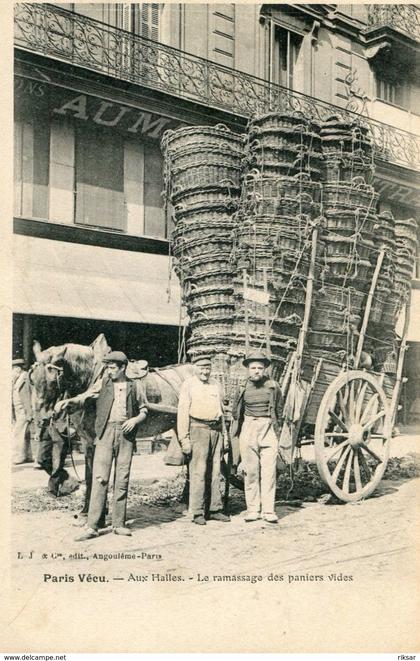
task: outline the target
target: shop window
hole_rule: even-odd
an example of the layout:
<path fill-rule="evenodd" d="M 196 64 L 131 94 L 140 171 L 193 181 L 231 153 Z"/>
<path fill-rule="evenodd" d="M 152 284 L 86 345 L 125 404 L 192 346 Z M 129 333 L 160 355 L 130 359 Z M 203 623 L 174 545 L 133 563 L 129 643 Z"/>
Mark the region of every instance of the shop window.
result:
<path fill-rule="evenodd" d="M 123 231 L 126 231 L 126 212 L 124 194 L 124 142 L 122 136 L 111 131 L 95 129 L 91 127 L 78 127 L 76 131 L 75 177 L 76 183 L 76 198 L 75 223 Z"/>
<path fill-rule="evenodd" d="M 14 214 L 20 216 L 47 219 L 48 215 L 49 158 L 50 142 L 50 130 L 48 122 L 33 118 L 15 121 L 14 153 L 14 184 L 15 188 L 14 201 Z"/>
<path fill-rule="evenodd" d="M 296 33 L 274 25 L 274 41 L 272 57 L 272 81 L 290 89 L 295 90 L 300 86 L 298 80 L 301 67 L 301 54 L 302 36 Z"/>

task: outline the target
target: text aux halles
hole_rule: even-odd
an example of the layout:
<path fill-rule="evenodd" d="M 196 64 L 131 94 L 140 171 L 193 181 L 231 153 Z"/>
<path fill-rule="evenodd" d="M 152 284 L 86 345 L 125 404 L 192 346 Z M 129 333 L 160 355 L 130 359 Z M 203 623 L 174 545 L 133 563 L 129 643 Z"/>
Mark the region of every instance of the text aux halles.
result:
<path fill-rule="evenodd" d="M 169 573 L 161 574 L 156 573 L 152 573 L 151 576 L 151 581 L 158 582 L 175 582 L 182 581 L 186 580 L 180 575 L 177 575 Z"/>

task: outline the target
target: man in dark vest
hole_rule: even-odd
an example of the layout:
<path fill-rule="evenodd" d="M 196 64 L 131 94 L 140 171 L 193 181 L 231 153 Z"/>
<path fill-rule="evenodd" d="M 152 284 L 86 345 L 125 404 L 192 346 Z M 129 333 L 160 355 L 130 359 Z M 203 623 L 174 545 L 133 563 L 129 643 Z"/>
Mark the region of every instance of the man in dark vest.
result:
<path fill-rule="evenodd" d="M 125 526 L 127 498 L 130 470 L 137 427 L 146 418 L 147 412 L 146 400 L 137 382 L 127 378 L 126 371 L 128 360 L 124 353 L 119 351 L 112 351 L 104 359 L 106 369 L 103 378 L 83 394 L 61 402 L 60 409 L 82 407 L 86 401 L 96 399 L 95 448 L 92 488 L 86 531 L 74 541 L 84 541 L 98 536 L 98 527 L 105 503 L 112 465 L 115 460 L 115 477 L 113 498 L 112 521 L 113 533 L 120 535 L 131 535 L 131 531 Z"/>

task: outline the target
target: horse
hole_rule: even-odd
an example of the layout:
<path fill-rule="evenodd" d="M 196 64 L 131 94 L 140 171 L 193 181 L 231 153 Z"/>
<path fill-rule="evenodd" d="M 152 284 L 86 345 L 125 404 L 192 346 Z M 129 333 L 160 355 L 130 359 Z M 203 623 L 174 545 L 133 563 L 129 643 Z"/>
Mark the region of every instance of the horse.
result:
<path fill-rule="evenodd" d="M 102 333 L 90 346 L 69 343 L 59 346 L 53 346 L 43 351 L 37 342 L 33 344 L 36 361 L 28 373 L 36 395 L 35 415 L 40 419 L 49 416 L 51 433 L 61 436 L 73 428 L 81 440 L 85 461 L 85 481 L 86 485 L 85 498 L 82 515 L 88 512 L 91 489 L 95 432 L 94 428 L 95 416 L 95 402 L 88 403 L 83 410 L 70 413 L 53 414 L 55 404 L 60 400 L 75 396 L 87 390 L 103 373 L 103 359 L 111 349 Z M 177 408 L 180 388 L 183 381 L 194 373 L 193 366 L 189 364 L 172 365 L 161 368 L 150 368 L 146 361 L 129 361 L 127 368 L 127 377 L 141 380 L 148 407 L 148 415 L 138 429 L 137 438 L 141 439 L 155 437 L 174 428 L 176 421 Z"/>

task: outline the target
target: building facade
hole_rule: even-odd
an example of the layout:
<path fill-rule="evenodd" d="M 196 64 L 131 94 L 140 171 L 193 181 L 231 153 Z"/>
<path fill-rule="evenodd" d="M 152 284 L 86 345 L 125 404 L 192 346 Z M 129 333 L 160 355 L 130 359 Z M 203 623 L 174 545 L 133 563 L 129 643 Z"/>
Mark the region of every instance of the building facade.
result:
<path fill-rule="evenodd" d="M 375 147 L 376 172 L 374 185 L 380 193 L 380 209 L 390 209 L 396 218 L 418 217 L 420 153 L 420 89 L 419 74 L 420 12 L 415 5 L 144 4 L 46 4 L 18 3 L 15 10 L 15 55 L 14 352 L 32 361 L 31 344 L 36 337 L 44 347 L 69 341 L 89 343 L 102 331 L 112 346 L 125 349 L 132 358 L 147 358 L 151 364 L 162 365 L 179 360 L 184 324 L 179 286 L 170 268 L 171 211 L 163 203 L 163 163 L 159 144 L 164 131 L 181 125 L 223 123 L 237 131 L 243 131 L 251 114 L 275 109 L 296 110 L 320 119 L 357 113 L 368 121 Z M 407 361 L 411 389 L 404 401 L 407 410 L 420 395 L 420 375 L 414 366 L 420 355 L 420 331 L 413 321 L 410 330 L 412 360 Z M 420 312 L 420 260 L 413 278 L 412 319 Z"/>

